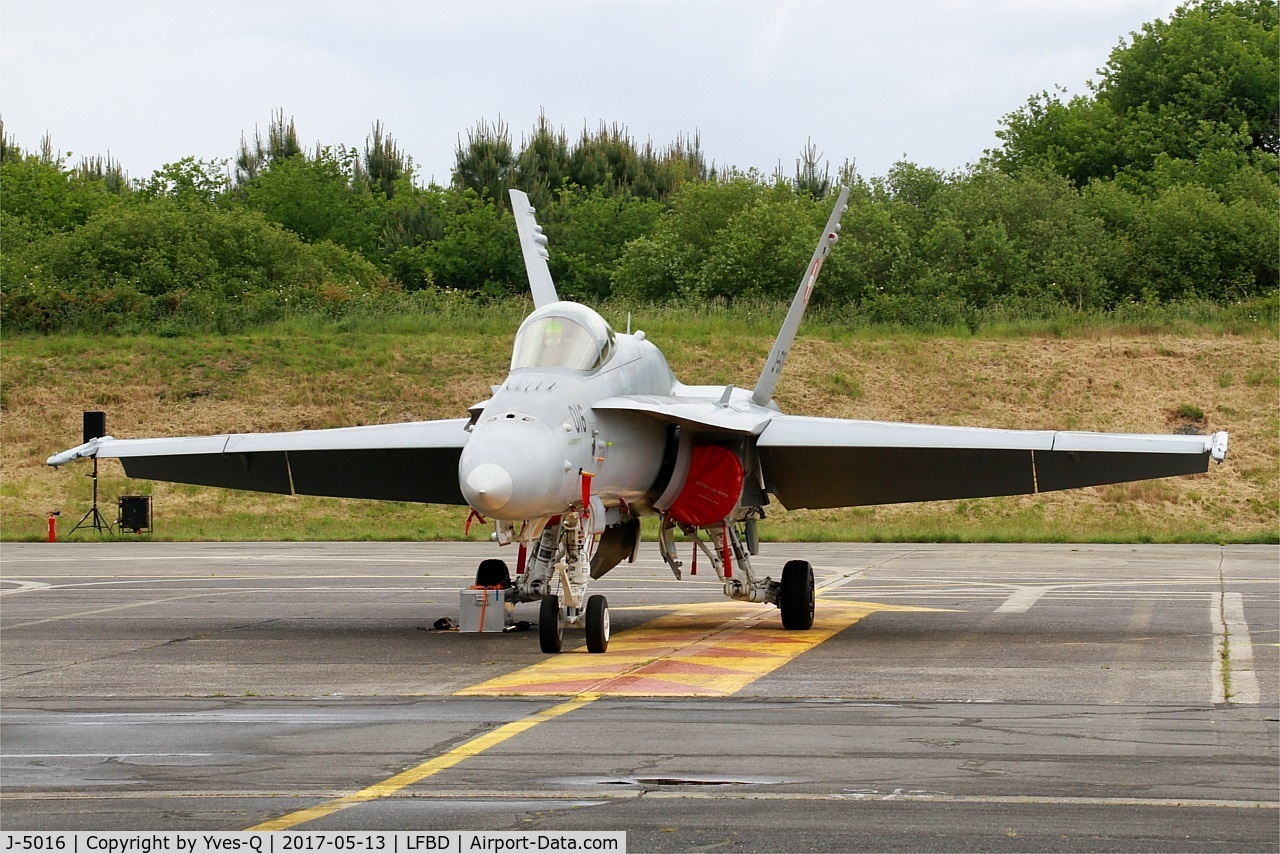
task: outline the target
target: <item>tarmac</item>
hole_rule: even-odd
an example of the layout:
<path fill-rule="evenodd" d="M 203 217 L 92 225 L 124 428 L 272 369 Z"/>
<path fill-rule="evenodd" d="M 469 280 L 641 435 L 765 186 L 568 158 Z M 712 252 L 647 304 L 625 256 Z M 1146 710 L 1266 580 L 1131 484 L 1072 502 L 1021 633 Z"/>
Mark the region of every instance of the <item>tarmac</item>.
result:
<path fill-rule="evenodd" d="M 787 559 L 810 559 L 818 575 L 818 620 L 810 632 L 784 632 L 775 608 L 730 602 L 710 572 L 676 581 L 651 545 L 591 587 L 609 598 L 613 636 L 607 654 L 589 655 L 580 629 L 568 629 L 565 654 L 543 655 L 534 632 L 469 634 L 431 629 L 440 617 L 454 618 L 480 559 L 509 556 L 492 545 L 439 543 L 5 544 L 0 548 L 0 816 L 6 830 L 627 830 L 630 851 L 740 850 L 745 851 L 1280 851 L 1280 547 L 1266 546 L 764 544 L 755 569 L 776 576 Z M 520 605 L 515 618 L 536 621 L 537 605 Z"/>

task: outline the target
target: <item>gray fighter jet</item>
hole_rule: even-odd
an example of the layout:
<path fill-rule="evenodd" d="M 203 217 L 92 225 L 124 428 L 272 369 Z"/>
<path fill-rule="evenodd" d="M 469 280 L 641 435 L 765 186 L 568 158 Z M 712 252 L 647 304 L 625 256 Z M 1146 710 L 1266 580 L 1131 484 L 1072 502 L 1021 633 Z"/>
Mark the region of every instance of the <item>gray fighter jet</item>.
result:
<path fill-rule="evenodd" d="M 119 458 L 130 477 L 269 492 L 465 505 L 493 526 L 496 544 L 517 546 L 516 573 L 503 560 L 484 560 L 477 572 L 477 585 L 506 587 L 506 602 L 540 601 L 539 634 L 543 652 L 560 652 L 566 624 L 584 624 L 589 651 L 605 652 L 610 635 L 606 598 L 587 594 L 589 582 L 637 555 L 643 516 L 659 517 L 658 549 L 678 579 L 682 571 L 674 536 L 677 530 L 694 540 L 732 599 L 778 605 L 784 628 L 811 628 L 815 605 L 813 568 L 804 560 L 789 561 L 777 580 L 754 572 L 750 559 L 758 550 L 756 526 L 772 496 L 788 508 L 823 508 L 1022 494 L 1203 472 L 1211 459 L 1225 460 L 1228 436 L 1152 435 L 1006 430 L 836 419 L 782 414 L 772 398 L 824 260 L 836 241 L 848 194 L 842 190 L 754 389 L 684 385 L 676 379 L 661 352 L 642 332 L 619 334 L 592 308 L 558 298 L 548 267 L 547 242 L 525 193 L 509 192 L 535 306 L 516 334 L 509 375 L 490 398 L 470 406 L 468 418 L 308 431 L 148 439 L 96 438 L 47 460 L 54 467 L 80 457 Z"/>

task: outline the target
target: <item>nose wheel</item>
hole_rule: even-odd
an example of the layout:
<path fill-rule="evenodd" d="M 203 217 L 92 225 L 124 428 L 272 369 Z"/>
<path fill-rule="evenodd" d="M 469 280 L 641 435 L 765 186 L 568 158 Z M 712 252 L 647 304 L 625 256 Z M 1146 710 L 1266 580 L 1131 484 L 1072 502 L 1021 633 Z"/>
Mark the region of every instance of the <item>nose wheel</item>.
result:
<path fill-rule="evenodd" d="M 594 595 L 588 598 L 585 619 L 586 636 L 588 651 L 592 653 L 604 653 L 608 645 L 610 634 L 610 620 L 607 602 L 605 597 L 601 595 Z"/>
<path fill-rule="evenodd" d="M 539 626 L 539 637 L 541 651 L 549 654 L 561 652 L 563 644 L 563 634 L 565 615 L 559 604 L 559 595 L 544 595 L 540 603 Z"/>
<path fill-rule="evenodd" d="M 560 597 L 556 595 L 546 595 L 540 600 L 539 635 L 541 651 L 552 655 L 563 650 L 564 627 L 568 619 L 564 609 L 560 607 Z M 610 636 L 610 618 L 606 597 L 599 595 L 588 597 L 584 618 L 587 648 L 590 653 L 604 653 L 607 649 Z"/>

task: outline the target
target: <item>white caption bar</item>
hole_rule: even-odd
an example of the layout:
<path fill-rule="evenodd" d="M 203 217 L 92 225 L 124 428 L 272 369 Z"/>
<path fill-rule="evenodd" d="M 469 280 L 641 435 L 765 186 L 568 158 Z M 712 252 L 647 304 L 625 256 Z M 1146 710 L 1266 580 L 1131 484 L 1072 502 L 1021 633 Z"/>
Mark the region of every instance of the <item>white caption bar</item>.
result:
<path fill-rule="evenodd" d="M 0 831 L 0 854 L 169 854 L 349 854 L 453 854 L 525 852 L 605 852 L 609 854 L 626 854 L 626 831 L 530 831 L 360 832 L 62 832 L 31 833 Z"/>

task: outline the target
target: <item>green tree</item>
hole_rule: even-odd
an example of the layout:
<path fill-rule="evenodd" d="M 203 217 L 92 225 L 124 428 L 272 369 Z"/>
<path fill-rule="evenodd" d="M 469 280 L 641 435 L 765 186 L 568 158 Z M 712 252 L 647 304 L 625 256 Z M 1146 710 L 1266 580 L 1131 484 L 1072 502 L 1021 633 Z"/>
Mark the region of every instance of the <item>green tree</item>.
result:
<path fill-rule="evenodd" d="M 850 190 L 849 209 L 843 218 L 839 241 L 840 251 L 832 253 L 825 265 L 814 299 L 820 302 L 849 303 L 861 301 L 898 288 L 898 283 L 911 252 L 912 241 L 907 229 L 893 216 L 893 204 L 886 198 L 877 194 L 872 185 L 851 174 L 845 177 Z"/>
<path fill-rule="evenodd" d="M 516 163 L 516 159 L 507 127 L 500 118 L 493 125 L 482 118 L 473 129 L 468 130 L 466 146 L 459 139 L 455 152 L 455 164 L 453 174 L 453 185 L 460 189 L 473 191 L 480 199 L 486 199 L 499 210 L 506 210 L 508 203 L 507 196 Z"/>
<path fill-rule="evenodd" d="M 104 182 L 81 170 L 64 170 L 60 160 L 29 154 L 18 156 L 12 154 L 0 162 L 0 185 L 3 195 L 3 209 L 10 216 L 25 219 L 36 232 L 49 232 L 71 229 L 83 224 L 97 210 L 121 202 L 120 196 L 110 191 Z"/>
<path fill-rule="evenodd" d="M 261 214 L 311 242 L 331 241 L 375 261 L 380 259 L 386 215 L 386 198 L 370 192 L 366 186 L 353 179 L 354 163 L 358 156 L 354 149 L 321 147 L 311 159 L 300 153 L 273 163 L 240 188 L 240 204 Z"/>
<path fill-rule="evenodd" d="M 133 188 L 127 174 L 119 162 L 109 155 L 105 157 L 101 155 L 83 158 L 76 170 L 78 177 L 89 183 L 100 183 L 106 191 L 115 195 L 123 195 L 130 192 Z"/>
<path fill-rule="evenodd" d="M 173 200 L 183 205 L 197 204 L 216 205 L 229 193 L 230 185 L 226 161 L 204 161 L 189 157 L 173 163 L 165 164 L 148 179 L 140 184 L 138 189 L 141 196 L 148 200 L 165 198 Z"/>
<path fill-rule="evenodd" d="M 1259 164 L 1274 172 L 1280 136 L 1280 47 L 1276 4 L 1271 0 L 1201 0 L 1180 6 L 1168 19 L 1151 22 L 1114 50 L 1097 83 L 1090 83 L 1092 94 L 1064 101 L 1059 93 L 1036 95 L 1021 109 L 1006 116 L 996 135 L 1004 141 L 1001 149 L 991 154 L 1002 167 L 1011 171 L 1046 165 L 1082 186 L 1091 179 L 1108 179 L 1125 172 L 1144 177 L 1154 169 L 1159 158 L 1196 163 L 1209 152 L 1221 162 L 1224 152 L 1232 155 L 1236 165 Z"/>
<path fill-rule="evenodd" d="M 626 245 L 614 273 L 614 293 L 629 299 L 641 301 L 667 301 L 686 293 L 696 293 L 698 272 L 733 217 L 769 191 L 758 174 L 739 175 L 723 181 L 693 182 L 685 184 L 670 200 L 670 207 L 661 215 L 651 235 L 633 240 Z"/>
<path fill-rule="evenodd" d="M 819 199 L 826 197 L 832 187 L 829 164 L 824 162 L 819 172 L 819 161 L 824 157 L 810 138 L 796 162 L 796 168 L 793 185 L 797 192 Z"/>
<path fill-rule="evenodd" d="M 616 123 L 608 125 L 602 122 L 594 133 L 585 128 L 569 158 L 570 182 L 588 190 L 600 188 L 613 195 L 629 194 L 653 200 L 665 200 L 686 181 L 707 179 L 709 173 L 701 151 L 699 136 L 681 136 L 667 148 L 658 148 L 650 141 L 639 147 L 624 127 Z"/>
<path fill-rule="evenodd" d="M 425 201 L 430 207 L 430 217 L 436 222 L 440 236 L 403 255 L 430 272 L 430 278 L 436 287 L 492 296 L 527 292 L 527 281 L 514 224 L 510 214 L 500 210 L 487 199 L 482 199 L 473 191 L 450 188 L 429 190 Z"/>
<path fill-rule="evenodd" d="M 412 158 L 402 153 L 393 138 L 385 134 L 382 124 L 379 120 L 374 124 L 371 136 L 366 138 L 363 159 L 357 162 L 360 167 L 358 177 L 372 190 L 380 193 L 388 199 L 392 198 L 403 181 L 412 179 L 413 169 Z"/>
<path fill-rule="evenodd" d="M 530 137 L 522 142 L 522 149 L 516 161 L 514 185 L 527 193 L 533 205 L 540 210 L 548 210 L 555 199 L 554 192 L 568 185 L 570 150 L 566 134 L 562 129 L 556 130 L 544 113 L 540 113 L 538 123 Z"/>
<path fill-rule="evenodd" d="M 1208 134 L 1232 134 L 1247 128 L 1248 146 L 1272 154 L 1280 153 L 1280 88 L 1277 84 L 1280 53 L 1277 4 L 1271 0 L 1203 0 L 1180 7 L 1169 19 L 1146 23 L 1128 46 L 1115 50 L 1103 70 L 1097 98 L 1106 101 L 1117 115 L 1129 115 L 1145 109 L 1178 131 L 1166 140 L 1182 148 L 1162 148 L 1169 156 L 1194 159 L 1196 144 Z"/>
<path fill-rule="evenodd" d="M 294 309 L 314 309 L 345 295 L 368 292 L 384 286 L 377 269 L 363 259 L 329 243 L 311 245 L 250 210 L 183 205 L 169 198 L 100 209 L 80 228 L 48 235 L 29 246 L 24 275 L 4 278 L 3 321 L 9 328 L 47 331 L 69 327 L 102 331 L 173 318 L 207 324 L 228 319 L 275 319 Z"/>
<path fill-rule="evenodd" d="M 613 270 L 628 243 L 651 233 L 662 211 L 662 205 L 655 201 L 630 195 L 612 196 L 598 188 L 587 194 L 580 190 L 560 193 L 556 219 L 546 232 L 550 240 L 552 270 L 559 295 L 569 299 L 603 300 L 611 295 Z"/>
<path fill-rule="evenodd" d="M 435 284 L 425 244 L 442 238 L 444 233 L 445 194 L 456 190 L 445 190 L 436 186 L 421 188 L 402 178 L 399 186 L 388 203 L 386 220 L 382 235 L 386 267 L 393 277 L 408 290 L 419 290 Z"/>
<path fill-rule="evenodd" d="M 299 142 L 293 118 L 285 119 L 283 108 L 273 112 L 265 142 L 256 127 L 252 147 L 242 136 L 239 150 L 235 160 L 237 184 L 243 184 L 254 178 L 265 168 L 276 163 L 288 160 L 305 152 Z"/>
<path fill-rule="evenodd" d="M 980 168 L 953 184 L 945 200 L 948 219 L 960 229 L 964 245 L 960 253 L 949 257 L 958 290 L 970 304 L 981 306 L 1010 297 L 1047 303 L 1067 303 L 1079 309 L 1101 308 L 1111 296 L 1101 266 L 1100 251 L 1109 240 L 1101 220 L 1092 215 L 1077 189 L 1066 179 L 1048 170 L 1027 171 L 1014 178 L 993 169 Z"/>
<path fill-rule="evenodd" d="M 1132 230 L 1134 274 L 1128 297 L 1165 300 L 1204 298 L 1222 301 L 1237 300 L 1273 292 L 1280 277 L 1280 264 L 1277 260 L 1275 208 L 1267 209 L 1241 199 L 1226 205 L 1208 188 L 1188 185 L 1171 187 L 1142 208 Z"/>
<path fill-rule="evenodd" d="M 641 176 L 643 167 L 633 141 L 623 127 L 616 123 L 610 126 L 602 123 L 593 134 L 584 127 L 582 134 L 570 157 L 569 168 L 571 182 L 587 190 L 602 188 L 613 194 L 619 194 L 634 186 Z"/>
<path fill-rule="evenodd" d="M 690 295 L 702 298 L 788 300 L 792 297 L 805 271 L 815 243 L 830 211 L 807 195 L 796 195 L 779 185 L 778 189 L 763 195 L 754 203 L 735 214 L 720 232 L 697 273 Z M 822 286 L 830 294 L 825 277 Z M 824 293 L 815 291 L 820 302 Z"/>

